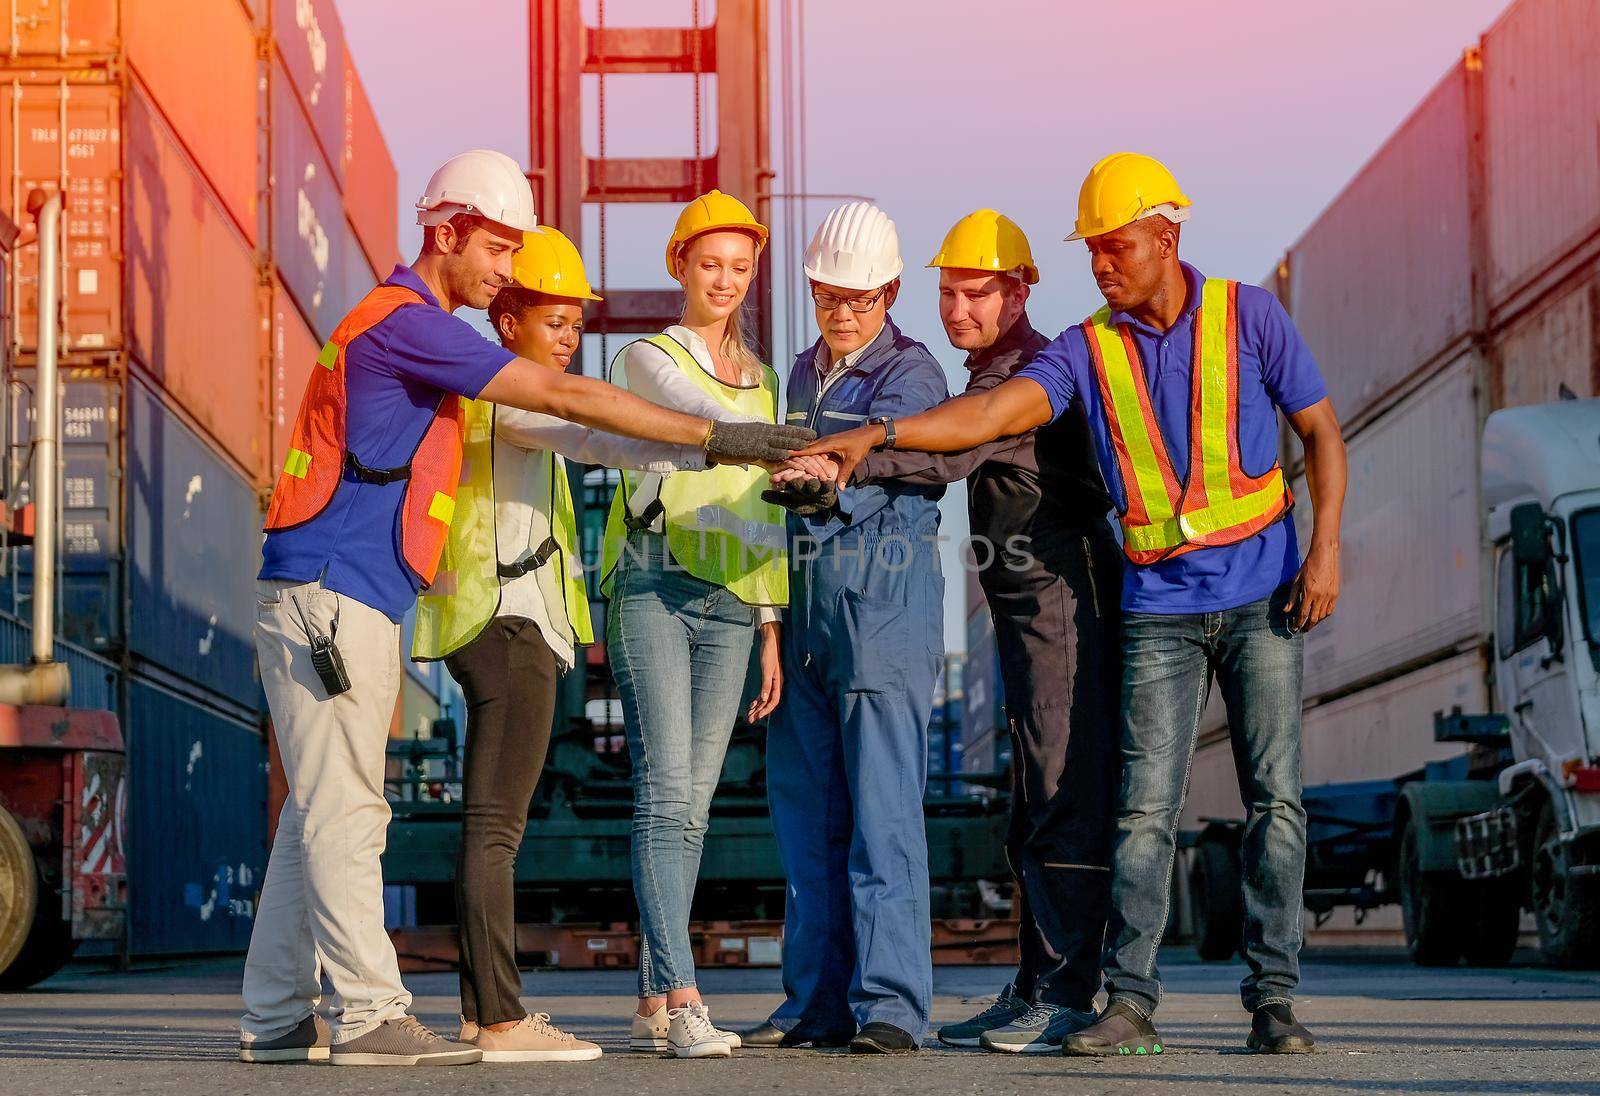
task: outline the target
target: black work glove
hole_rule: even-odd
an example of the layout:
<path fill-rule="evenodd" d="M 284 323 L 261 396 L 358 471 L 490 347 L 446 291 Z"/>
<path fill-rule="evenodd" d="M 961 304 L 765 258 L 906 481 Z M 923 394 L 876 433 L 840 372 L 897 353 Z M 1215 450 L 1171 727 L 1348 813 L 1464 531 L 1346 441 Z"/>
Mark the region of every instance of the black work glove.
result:
<path fill-rule="evenodd" d="M 816 432 L 809 428 L 756 421 L 713 421 L 704 446 L 707 456 L 720 464 L 744 464 L 760 462 L 780 462 L 787 459 L 793 452 L 806 446 L 816 438 Z"/>
<path fill-rule="evenodd" d="M 810 516 L 833 509 L 838 500 L 838 486 L 835 481 L 808 478 L 786 482 L 782 488 L 764 491 L 762 497 L 763 501 L 781 506 L 801 516 Z"/>

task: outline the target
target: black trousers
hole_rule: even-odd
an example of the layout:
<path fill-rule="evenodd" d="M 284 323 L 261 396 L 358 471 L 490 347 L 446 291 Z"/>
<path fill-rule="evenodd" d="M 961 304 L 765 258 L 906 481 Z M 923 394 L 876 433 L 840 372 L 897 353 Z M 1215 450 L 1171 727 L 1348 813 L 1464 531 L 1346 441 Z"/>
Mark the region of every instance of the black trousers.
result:
<path fill-rule="evenodd" d="M 461 954 L 460 994 L 463 1018 L 485 1025 L 521 1019 L 526 1014 L 520 1002 L 521 981 L 515 953 L 514 863 L 549 743 L 559 671 L 558 661 L 533 622 L 520 617 L 497 617 L 475 641 L 446 659 L 446 665 L 464 692 L 467 705 L 462 829 L 455 878 Z"/>
<path fill-rule="evenodd" d="M 1028 999 L 1086 1011 L 1100 985 L 1102 951 L 1110 904 L 1110 855 L 1120 771 L 1119 736 L 1121 553 L 1107 526 L 1081 534 L 1063 535 L 1032 544 L 1035 563 L 1024 572 L 985 573 L 985 591 L 994 621 L 1012 745 L 1012 810 L 1006 845 L 1009 863 L 1016 878 L 1021 960 L 1013 991 Z"/>

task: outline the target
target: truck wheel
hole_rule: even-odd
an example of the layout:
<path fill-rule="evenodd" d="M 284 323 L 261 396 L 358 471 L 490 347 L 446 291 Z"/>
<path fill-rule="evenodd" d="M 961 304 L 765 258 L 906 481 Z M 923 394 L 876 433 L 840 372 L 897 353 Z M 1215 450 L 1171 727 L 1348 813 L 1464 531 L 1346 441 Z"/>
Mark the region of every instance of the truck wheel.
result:
<path fill-rule="evenodd" d="M 1415 963 L 1422 966 L 1454 966 L 1461 956 L 1463 924 L 1461 917 L 1459 877 L 1450 874 L 1421 871 L 1418 829 L 1423 823 L 1409 817 L 1402 833 L 1398 857 L 1398 877 L 1405 934 L 1409 951 Z"/>
<path fill-rule="evenodd" d="M 17 822 L 4 808 L 0 806 L 0 975 L 8 969 L 21 951 L 33 925 L 38 899 L 37 870 L 31 849 Z"/>
<path fill-rule="evenodd" d="M 1239 851 L 1222 840 L 1204 840 L 1196 847 L 1195 862 L 1190 874 L 1190 899 L 1196 951 L 1202 960 L 1217 961 L 1230 959 L 1241 950 L 1243 913 Z"/>
<path fill-rule="evenodd" d="M 1535 831 L 1531 869 L 1531 902 L 1538 928 L 1541 950 L 1548 962 L 1557 967 L 1591 969 L 1600 966 L 1600 888 L 1595 881 L 1575 876 L 1570 870 L 1569 851 L 1561 841 L 1553 802 L 1547 799 L 1542 805 Z"/>
<path fill-rule="evenodd" d="M 1465 914 L 1461 948 L 1467 965 L 1475 967 L 1504 967 L 1508 965 L 1516 949 L 1520 927 L 1522 905 L 1517 889 L 1509 879 L 1493 879 L 1480 882 L 1469 882 L 1462 888 L 1461 896 Z"/>

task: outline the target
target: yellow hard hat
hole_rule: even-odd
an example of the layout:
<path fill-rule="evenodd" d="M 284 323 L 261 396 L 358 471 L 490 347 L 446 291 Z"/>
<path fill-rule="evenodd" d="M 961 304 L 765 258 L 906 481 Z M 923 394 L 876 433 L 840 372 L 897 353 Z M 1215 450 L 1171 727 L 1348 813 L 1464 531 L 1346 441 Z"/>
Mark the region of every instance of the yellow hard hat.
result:
<path fill-rule="evenodd" d="M 581 255 L 573 243 L 556 229 L 542 225 L 523 234 L 523 247 L 513 258 L 512 277 L 517 286 L 551 296 L 599 301 L 604 299 L 593 292 L 587 279 Z"/>
<path fill-rule="evenodd" d="M 1191 201 L 1181 190 L 1174 176 L 1162 163 L 1145 155 L 1123 152 L 1107 156 L 1094 165 L 1081 187 L 1075 231 L 1066 240 L 1079 240 L 1108 233 L 1146 216 L 1160 214 L 1177 223 L 1188 219 Z"/>
<path fill-rule="evenodd" d="M 1038 282 L 1039 276 L 1026 235 L 1014 221 L 992 209 L 984 208 L 969 214 L 960 220 L 949 230 L 938 252 L 928 264 L 929 268 L 955 268 L 1018 274 L 1024 283 L 1030 285 Z"/>
<path fill-rule="evenodd" d="M 757 258 L 767 242 L 769 230 L 758 221 L 748 207 L 735 197 L 714 189 L 690 201 L 680 213 L 666 248 L 666 266 L 670 277 L 677 279 L 676 261 L 683 247 L 694 237 L 713 231 L 728 230 L 744 231 L 755 238 Z"/>

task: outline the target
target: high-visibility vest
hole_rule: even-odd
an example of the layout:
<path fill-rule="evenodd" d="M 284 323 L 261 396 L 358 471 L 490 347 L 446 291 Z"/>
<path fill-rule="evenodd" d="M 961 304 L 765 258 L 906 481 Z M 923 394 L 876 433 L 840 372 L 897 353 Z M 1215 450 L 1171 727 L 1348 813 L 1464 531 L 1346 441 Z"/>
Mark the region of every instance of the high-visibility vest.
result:
<path fill-rule="evenodd" d="M 464 453 L 455 514 L 434 583 L 419 596 L 412 656 L 417 661 L 441 660 L 472 642 L 498 613 L 503 583 L 532 572 L 548 611 L 548 621 L 568 644 L 593 644 L 594 638 L 580 552 L 576 517 L 564 460 L 551 450 L 540 450 L 527 456 L 535 463 L 525 500 L 533 509 L 527 550 L 514 560 L 500 560 L 496 532 L 493 454 L 495 405 L 485 400 L 465 401 Z"/>
<path fill-rule="evenodd" d="M 608 584 L 632 525 L 649 526 L 657 513 L 663 516 L 667 546 L 677 564 L 699 579 L 724 587 L 748 605 L 781 607 L 788 604 L 787 538 L 784 509 L 760 498 L 769 485 L 769 475 L 758 465 L 719 465 L 699 471 L 670 473 L 661 478 L 659 496 L 646 514 L 634 519 L 627 504 L 645 474 L 624 470 L 613 498 L 605 534 L 603 569 Z M 725 385 L 703 369 L 688 350 L 669 335 L 661 334 L 644 340 L 664 350 L 681 370 L 722 406 L 737 415 L 776 422 L 778 407 L 778 381 L 775 371 L 763 364 L 761 383 L 746 389 Z M 615 359 L 611 381 L 626 389 L 626 347 Z"/>
<path fill-rule="evenodd" d="M 1190 455 L 1186 482 L 1180 487 L 1161 434 L 1130 325 L 1111 326 L 1108 306 L 1084 321 L 1083 328 L 1127 502 L 1120 515 L 1126 555 L 1133 563 L 1150 564 L 1199 548 L 1229 545 L 1248 538 L 1284 516 L 1293 501 L 1279 463 L 1261 476 L 1248 475 L 1240 464 L 1237 281 L 1207 278 L 1195 317 L 1190 426 Z"/>
<path fill-rule="evenodd" d="M 390 470 L 367 468 L 348 450 L 347 427 L 346 351 L 350 343 L 404 305 L 425 303 L 420 295 L 403 286 L 378 285 L 341 321 L 317 357 L 291 434 L 290 449 L 273 491 L 264 527 L 269 533 L 309 523 L 329 505 L 347 468 L 357 481 L 378 484 L 406 481 L 401 527 L 402 553 L 406 564 L 425 585 L 433 580 L 452 519 L 461 460 L 462 397 L 446 394 L 407 464 Z"/>

